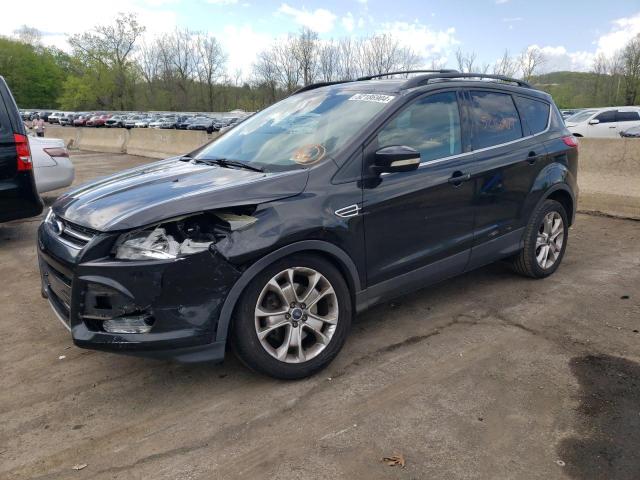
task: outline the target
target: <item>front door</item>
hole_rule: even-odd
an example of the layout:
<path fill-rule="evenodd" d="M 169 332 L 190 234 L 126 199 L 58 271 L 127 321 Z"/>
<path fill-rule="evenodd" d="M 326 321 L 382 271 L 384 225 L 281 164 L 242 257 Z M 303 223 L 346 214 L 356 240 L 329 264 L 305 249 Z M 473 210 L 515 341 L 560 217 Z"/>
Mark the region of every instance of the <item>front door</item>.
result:
<path fill-rule="evenodd" d="M 457 90 L 448 90 L 425 95 L 411 102 L 387 122 L 365 149 L 365 176 L 363 200 L 368 287 L 378 285 L 379 289 L 388 291 L 384 283 L 401 293 L 410 279 L 413 284 L 462 273 L 467 262 L 473 236 L 473 184 L 466 175 L 471 154 L 463 151 L 461 120 Z M 409 172 L 384 174 L 366 179 L 368 168 L 373 163 L 377 149 L 393 145 L 404 145 L 418 150 L 422 156 L 419 169 Z"/>
<path fill-rule="evenodd" d="M 600 113 L 592 119 L 599 122 L 596 123 L 589 123 L 587 127 L 587 131 L 585 136 L 599 138 L 614 138 L 618 137 L 618 127 L 616 110 L 607 110 Z"/>

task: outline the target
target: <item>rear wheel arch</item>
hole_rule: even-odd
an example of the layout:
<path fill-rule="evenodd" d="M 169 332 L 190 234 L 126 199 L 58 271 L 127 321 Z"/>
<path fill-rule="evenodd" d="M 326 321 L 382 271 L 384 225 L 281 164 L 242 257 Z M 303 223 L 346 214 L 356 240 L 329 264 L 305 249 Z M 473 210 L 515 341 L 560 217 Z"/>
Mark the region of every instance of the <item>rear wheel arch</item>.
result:
<path fill-rule="evenodd" d="M 574 211 L 574 200 L 572 196 L 569 191 L 562 188 L 558 188 L 546 196 L 546 199 L 554 200 L 560 203 L 564 207 L 570 227 L 572 224 L 575 212 Z"/>
<path fill-rule="evenodd" d="M 278 260 L 294 254 L 306 254 L 324 259 L 336 267 L 343 277 L 348 286 L 351 297 L 352 309 L 355 304 L 355 294 L 362 289 L 357 267 L 353 261 L 345 251 L 331 243 L 319 240 L 305 240 L 288 245 L 266 255 L 251 265 L 236 282 L 229 293 L 224 303 L 218 320 L 215 337 L 215 342 L 227 342 L 230 324 L 235 310 L 246 288 L 254 277 Z"/>

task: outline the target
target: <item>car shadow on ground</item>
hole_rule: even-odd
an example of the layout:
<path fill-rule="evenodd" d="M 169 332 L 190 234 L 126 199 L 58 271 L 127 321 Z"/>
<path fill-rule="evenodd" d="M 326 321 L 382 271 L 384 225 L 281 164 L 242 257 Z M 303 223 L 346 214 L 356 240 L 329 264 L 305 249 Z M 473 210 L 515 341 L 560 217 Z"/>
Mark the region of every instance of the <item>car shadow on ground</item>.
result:
<path fill-rule="evenodd" d="M 559 456 L 566 465 L 566 471 L 570 477 L 578 480 L 597 479 L 636 480 L 640 478 L 640 380 L 640 364 L 623 358 L 600 354 L 576 357 L 571 360 L 570 366 L 581 387 L 579 398 L 580 403 L 577 409 L 578 422 L 576 426 L 577 435 L 564 439 L 558 447 Z"/>

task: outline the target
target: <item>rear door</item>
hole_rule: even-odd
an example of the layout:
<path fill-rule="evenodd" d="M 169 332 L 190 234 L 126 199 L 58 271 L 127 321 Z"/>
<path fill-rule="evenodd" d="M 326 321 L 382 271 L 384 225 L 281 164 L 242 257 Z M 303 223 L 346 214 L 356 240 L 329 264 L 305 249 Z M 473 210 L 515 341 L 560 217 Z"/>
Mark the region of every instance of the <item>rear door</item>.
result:
<path fill-rule="evenodd" d="M 471 165 L 471 174 L 475 184 L 475 214 L 474 249 L 469 267 L 473 268 L 493 259 L 482 256 L 493 256 L 496 252 L 475 247 L 502 238 L 502 243 L 518 236 L 518 230 L 523 227 L 523 212 L 527 197 L 537 176 L 547 161 L 547 153 L 540 134 L 548 129 L 550 103 L 543 102 L 539 105 L 530 103 L 538 100 L 513 95 L 506 91 L 486 89 L 474 89 L 467 92 L 467 110 L 472 128 L 472 145 L 474 152 L 474 160 Z M 523 118 L 525 109 L 538 112 L 530 126 Z M 492 243 L 498 249 L 502 248 L 500 240 Z M 518 109 L 524 110 L 522 116 Z"/>
<path fill-rule="evenodd" d="M 617 111 L 616 117 L 617 123 L 617 127 L 616 131 L 618 135 L 622 132 L 626 131 L 630 128 L 640 126 L 640 113 L 636 110 L 631 110 L 621 109 Z"/>
<path fill-rule="evenodd" d="M 29 147 L 25 129 L 14 100 L 3 78 L 0 76 L 0 222 L 29 217 L 37 215 L 42 212 L 42 204 L 36 190 Z"/>

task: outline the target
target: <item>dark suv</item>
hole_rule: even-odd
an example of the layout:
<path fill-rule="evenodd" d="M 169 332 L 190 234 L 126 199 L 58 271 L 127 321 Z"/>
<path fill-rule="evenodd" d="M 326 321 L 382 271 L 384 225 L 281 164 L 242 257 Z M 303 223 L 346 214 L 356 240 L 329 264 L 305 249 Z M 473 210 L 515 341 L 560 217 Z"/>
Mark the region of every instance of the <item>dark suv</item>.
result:
<path fill-rule="evenodd" d="M 4 79 L 0 75 L 0 222 L 35 216 L 42 212 L 43 205 L 36 189 L 33 171 L 33 166 L 26 129 L 11 93 Z"/>
<path fill-rule="evenodd" d="M 283 379 L 308 376 L 327 365 L 343 346 L 353 315 L 374 304 L 501 259 L 508 259 L 517 272 L 535 278 L 547 277 L 560 266 L 576 207 L 577 145 L 550 96 L 520 81 L 503 77 L 442 71 L 401 79 L 376 80 L 373 76 L 349 82 L 313 85 L 260 112 L 189 155 L 146 165 L 85 185 L 60 197 L 39 229 L 39 254 L 43 292 L 79 347 L 188 361 L 222 360 L 228 338 L 243 362 L 254 369 Z"/>

